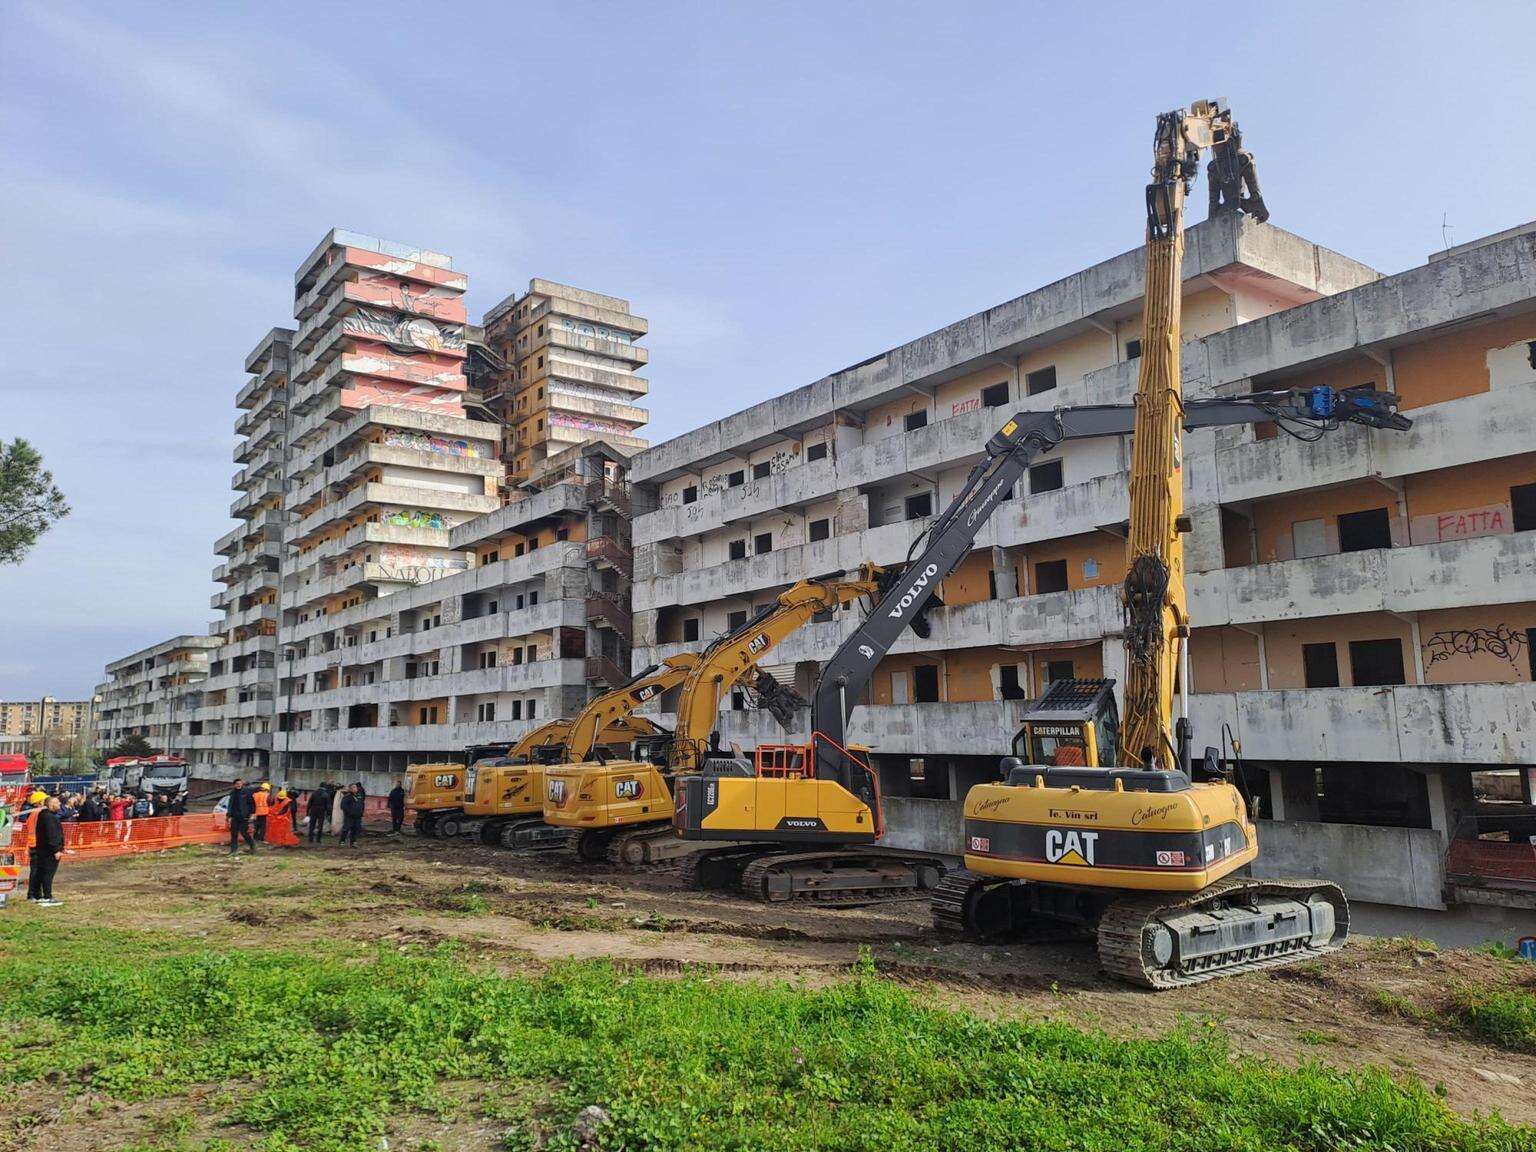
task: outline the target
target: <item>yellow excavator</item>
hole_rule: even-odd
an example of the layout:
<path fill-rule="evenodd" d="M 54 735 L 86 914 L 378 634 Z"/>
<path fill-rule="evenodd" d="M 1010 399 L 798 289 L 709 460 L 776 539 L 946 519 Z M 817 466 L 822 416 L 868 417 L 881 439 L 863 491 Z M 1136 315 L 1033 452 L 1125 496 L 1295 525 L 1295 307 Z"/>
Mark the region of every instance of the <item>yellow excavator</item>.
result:
<path fill-rule="evenodd" d="M 552 765 L 590 760 L 598 748 L 634 750 L 668 739 L 670 734 L 649 719 L 633 713 L 646 702 L 683 683 L 699 661 L 698 655 L 686 653 L 671 656 L 634 676 L 628 682 L 594 698 L 574 719 L 553 721 L 537 729 L 505 755 L 482 759 L 473 766 L 464 813 L 467 820 L 477 822 L 482 843 L 513 849 L 561 846 L 569 842 L 570 830 L 547 825 L 542 818 L 546 768 Z"/>
<path fill-rule="evenodd" d="M 603 860 L 634 865 L 673 859 L 700 847 L 680 841 L 672 832 L 673 807 L 672 780 L 678 771 L 692 771 L 711 754 L 710 743 L 722 700 L 736 684 L 746 682 L 770 710 L 787 719 L 791 705 L 804 703 L 755 666 L 759 659 L 818 614 L 880 592 L 881 575 L 869 566 L 851 580 L 801 580 L 748 620 L 709 644 L 681 685 L 675 733 L 652 757 L 618 760 L 598 759 L 550 767 L 545 772 L 544 820 L 550 825 L 575 830 L 577 855 L 590 862 Z"/>
<path fill-rule="evenodd" d="M 520 817 L 537 817 L 542 813 L 543 765 L 590 758 L 598 747 L 629 750 L 634 743 L 666 735 L 652 722 L 632 713 L 655 696 L 681 683 L 698 658 L 684 653 L 639 672 L 626 683 L 595 698 L 574 718 L 555 718 L 535 727 L 513 744 L 476 745 L 466 749 L 463 763 L 434 763 L 412 766 L 406 774 L 407 803 L 414 813 L 417 833 L 448 839 L 478 830 L 483 842 L 508 847 L 533 847 L 562 844 L 569 838 L 562 830 L 545 830 L 542 819 L 516 820 Z"/>
<path fill-rule="evenodd" d="M 859 903 L 925 886 L 920 862 L 876 847 L 882 829 L 877 776 L 863 753 L 844 745 L 848 716 L 865 695 L 876 666 L 905 628 L 919 626 L 939 584 L 966 556 L 979 531 L 1036 458 L 1075 438 L 1133 435 L 1128 572 L 1123 591 L 1127 656 L 1126 723 L 1120 725 L 1111 681 L 1059 682 L 1036 702 L 1002 767 L 1003 783 L 971 788 L 965 803 L 965 869 L 945 876 L 931 895 L 937 926 L 982 938 L 1004 935 L 1037 916 L 1095 925 L 1102 964 L 1116 976 L 1156 989 L 1289 961 L 1339 947 L 1347 934 L 1348 906 L 1335 884 L 1257 880 L 1235 876 L 1257 857 L 1257 839 L 1239 790 L 1226 782 L 1194 783 L 1187 704 L 1189 631 L 1182 556 L 1183 431 L 1272 421 L 1283 431 L 1309 440 L 1346 423 L 1399 431 L 1410 426 L 1393 395 L 1363 388 L 1278 390 L 1184 402 L 1179 364 L 1183 202 L 1205 148 L 1214 150 L 1213 177 L 1223 185 L 1216 209 L 1266 213 L 1229 112 L 1215 101 L 1158 117 L 1153 182 L 1147 189 L 1148 247 L 1143 349 L 1135 404 L 1016 413 L 992 438 L 957 496 L 913 546 L 914 555 L 865 621 L 828 661 L 812 697 L 810 744 L 758 748 L 753 762 L 718 760 L 677 781 L 676 830 L 687 839 L 737 842 L 691 857 L 684 868 L 699 887 L 735 887 L 759 899 Z M 1221 776 L 1220 756 L 1211 748 L 1204 759 L 1208 775 Z"/>

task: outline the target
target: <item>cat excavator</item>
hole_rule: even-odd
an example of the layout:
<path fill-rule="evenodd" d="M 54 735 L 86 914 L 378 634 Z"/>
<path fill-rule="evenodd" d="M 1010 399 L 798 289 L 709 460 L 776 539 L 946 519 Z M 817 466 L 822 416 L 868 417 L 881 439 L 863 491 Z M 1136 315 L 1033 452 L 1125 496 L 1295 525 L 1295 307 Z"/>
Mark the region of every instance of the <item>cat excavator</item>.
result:
<path fill-rule="evenodd" d="M 533 728 L 513 744 L 476 745 L 466 750 L 463 764 L 439 763 L 412 766 L 406 774 L 407 802 L 416 813 L 415 827 L 418 833 L 449 839 L 478 830 L 483 843 L 514 847 L 559 846 L 569 838 L 563 831 L 548 829 L 542 823 L 543 765 L 590 758 L 597 747 L 624 748 L 666 735 L 652 721 L 632 714 L 647 701 L 682 682 L 698 658 L 684 653 L 647 668 L 622 685 L 592 699 L 575 718 L 555 718 Z"/>
<path fill-rule="evenodd" d="M 643 758 L 611 760 L 601 755 L 590 761 L 549 767 L 545 773 L 544 820 L 550 825 L 576 831 L 576 851 L 583 860 L 639 865 L 674 859 L 700 846 L 680 842 L 672 833 L 674 775 L 690 771 L 720 752 L 711 743 L 721 703 L 736 684 L 745 682 L 783 722 L 802 701 L 755 666 L 757 661 L 816 615 L 879 593 L 883 575 L 868 565 L 855 578 L 840 580 L 807 579 L 798 582 L 742 624 L 711 642 L 681 684 L 675 733 Z"/>
<path fill-rule="evenodd" d="M 562 846 L 569 841 L 570 830 L 547 825 L 542 816 L 547 766 L 592 759 L 596 749 L 645 747 L 670 735 L 652 721 L 635 713 L 644 703 L 682 684 L 700 660 L 697 655 L 688 653 L 673 655 L 633 676 L 628 682 L 594 698 L 575 718 L 551 721 L 532 732 L 504 755 L 481 760 L 473 766 L 464 813 L 467 820 L 478 821 L 481 843 L 512 849 Z"/>
<path fill-rule="evenodd" d="M 812 702 L 809 744 L 758 747 L 753 762 L 717 762 L 678 780 L 677 830 L 683 838 L 736 843 L 691 857 L 684 868 L 699 887 L 735 887 L 756 899 L 856 902 L 926 886 L 916 864 L 905 879 L 875 845 L 882 832 L 878 779 L 866 755 L 845 745 L 845 729 L 882 658 L 907 626 L 919 626 L 941 582 L 966 557 L 977 535 L 1036 458 L 1078 438 L 1133 435 L 1127 575 L 1122 593 L 1127 661 L 1125 724 L 1119 723 L 1111 681 L 1058 683 L 1037 702 L 1003 767 L 1003 783 L 973 787 L 965 799 L 965 869 L 943 877 L 931 895 L 937 926 L 977 937 L 999 936 L 1038 916 L 1073 920 L 1097 927 L 1101 960 L 1107 972 L 1156 989 L 1302 958 L 1341 946 L 1348 929 L 1347 903 L 1337 886 L 1323 882 L 1258 881 L 1236 875 L 1258 856 L 1257 836 L 1238 788 L 1222 780 L 1194 784 L 1187 702 L 1189 629 L 1183 571 L 1183 433 L 1188 430 L 1273 422 L 1283 431 L 1309 440 L 1347 423 L 1400 431 L 1409 427 L 1395 396 L 1368 388 L 1274 390 L 1184 402 L 1179 361 L 1184 198 L 1197 172 L 1202 148 L 1224 157 L 1236 140 L 1236 125 L 1220 103 L 1204 101 L 1158 117 L 1153 181 L 1147 189 L 1147 263 L 1143 347 L 1135 403 L 1019 412 L 1000 427 L 957 495 L 912 547 L 914 557 L 823 669 Z M 1221 775 L 1217 752 L 1205 756 L 1208 774 Z M 1257 182 L 1232 211 L 1257 202 Z"/>

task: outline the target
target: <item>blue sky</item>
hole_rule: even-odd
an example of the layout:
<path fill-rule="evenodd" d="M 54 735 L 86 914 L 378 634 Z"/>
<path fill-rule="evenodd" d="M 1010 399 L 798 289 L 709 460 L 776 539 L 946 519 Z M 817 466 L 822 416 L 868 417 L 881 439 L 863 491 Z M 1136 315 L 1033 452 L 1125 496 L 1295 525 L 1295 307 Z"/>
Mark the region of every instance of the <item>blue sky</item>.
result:
<path fill-rule="evenodd" d="M 28 3 L 0 0 L 0 247 L 9 281 L 0 369 L 0 437 L 26 436 L 41 448 L 76 509 L 20 567 L 0 568 L 0 698 L 87 695 L 108 660 L 176 632 L 207 630 L 213 541 L 230 527 L 232 422 L 243 357 L 270 326 L 289 323 L 293 268 L 332 225 L 447 251 L 470 277 L 472 316 L 539 275 L 625 296 L 651 321 L 652 438 L 659 441 L 1136 245 L 1154 113 L 1201 96 L 1228 96 L 1256 155 L 1275 223 L 1390 272 L 1418 263 L 1441 243 L 1443 218 L 1459 243 L 1532 217 L 1536 94 L 1528 3 L 1236 6 L 1203 23 L 1194 6 L 981 4 L 595 5 Z"/>

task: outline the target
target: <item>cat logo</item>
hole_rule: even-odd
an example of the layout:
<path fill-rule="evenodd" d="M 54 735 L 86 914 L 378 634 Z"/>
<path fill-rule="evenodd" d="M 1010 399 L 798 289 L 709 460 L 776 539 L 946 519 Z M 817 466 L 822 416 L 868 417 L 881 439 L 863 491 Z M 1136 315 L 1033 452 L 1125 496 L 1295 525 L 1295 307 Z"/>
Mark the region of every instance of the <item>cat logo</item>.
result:
<path fill-rule="evenodd" d="M 635 694 L 635 698 L 642 703 L 658 693 L 660 689 L 658 685 L 649 685 L 638 690 Z"/>
<path fill-rule="evenodd" d="M 1046 832 L 1045 847 L 1046 858 L 1049 863 L 1088 866 L 1095 865 L 1095 845 L 1100 833 L 1075 830 L 1063 830 L 1051 829 Z"/>
<path fill-rule="evenodd" d="M 748 642 L 748 653 L 755 655 L 764 650 L 769 646 L 769 639 L 766 633 L 761 633 Z"/>
<path fill-rule="evenodd" d="M 548 802 L 557 807 L 563 806 L 567 793 L 565 780 L 556 778 L 548 781 L 547 796 Z"/>
<path fill-rule="evenodd" d="M 643 793 L 642 781 L 636 778 L 620 779 L 615 782 L 615 798 L 621 800 L 631 800 L 638 799 Z"/>
<path fill-rule="evenodd" d="M 455 774 L 437 774 L 434 778 L 434 786 L 441 789 L 448 789 L 457 786 L 458 779 Z"/>

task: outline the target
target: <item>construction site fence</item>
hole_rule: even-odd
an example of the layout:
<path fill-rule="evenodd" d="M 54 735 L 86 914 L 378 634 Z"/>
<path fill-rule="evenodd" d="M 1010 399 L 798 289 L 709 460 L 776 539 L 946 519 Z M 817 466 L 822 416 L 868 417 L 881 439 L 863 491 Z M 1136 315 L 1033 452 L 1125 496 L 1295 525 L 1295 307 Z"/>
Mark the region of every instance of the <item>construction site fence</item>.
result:
<path fill-rule="evenodd" d="M 86 857 L 101 857 L 161 851 L 193 844 L 217 843 L 228 837 L 228 819 L 221 813 L 150 817 L 118 821 L 84 822 L 64 822 L 65 850 Z M 15 855 L 17 864 L 27 863 L 34 841 L 35 812 L 16 824 L 9 851 Z"/>

